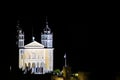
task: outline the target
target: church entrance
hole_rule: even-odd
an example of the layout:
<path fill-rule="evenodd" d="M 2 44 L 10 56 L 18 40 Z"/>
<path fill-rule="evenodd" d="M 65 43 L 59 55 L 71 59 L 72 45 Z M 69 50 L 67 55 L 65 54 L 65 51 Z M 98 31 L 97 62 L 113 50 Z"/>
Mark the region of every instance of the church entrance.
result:
<path fill-rule="evenodd" d="M 32 68 L 36 67 L 35 66 L 35 63 L 32 63 Z"/>
<path fill-rule="evenodd" d="M 40 67 L 40 73 L 44 74 L 43 73 L 43 67 Z"/>
<path fill-rule="evenodd" d="M 43 74 L 44 72 L 44 62 L 42 62 L 40 66 L 40 73 Z"/>
<path fill-rule="evenodd" d="M 35 63 L 32 63 L 32 74 L 34 74 L 36 72 L 35 67 Z"/>

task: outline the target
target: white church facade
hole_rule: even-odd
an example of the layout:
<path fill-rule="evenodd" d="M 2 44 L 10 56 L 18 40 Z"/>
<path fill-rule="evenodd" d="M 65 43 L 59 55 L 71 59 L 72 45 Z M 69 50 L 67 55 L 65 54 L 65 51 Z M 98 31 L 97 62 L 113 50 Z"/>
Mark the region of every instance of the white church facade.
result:
<path fill-rule="evenodd" d="M 31 74 L 43 74 L 53 71 L 53 55 L 54 57 L 53 52 L 54 51 L 53 44 L 53 35 L 50 28 L 48 27 L 48 23 L 46 20 L 46 26 L 41 34 L 41 43 L 37 42 L 33 36 L 33 40 L 32 42 L 25 45 L 24 44 L 24 32 L 23 34 L 22 30 L 19 30 L 18 36 L 18 40 L 19 54 L 19 68 L 23 70 L 25 74 L 26 73 L 30 70 L 31 72 Z"/>

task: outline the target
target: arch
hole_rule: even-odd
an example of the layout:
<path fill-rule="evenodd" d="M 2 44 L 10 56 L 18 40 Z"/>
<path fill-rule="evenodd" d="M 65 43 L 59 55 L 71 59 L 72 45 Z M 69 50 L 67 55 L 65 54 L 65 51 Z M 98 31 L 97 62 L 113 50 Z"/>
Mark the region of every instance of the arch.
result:
<path fill-rule="evenodd" d="M 32 66 L 32 68 L 35 68 L 35 63 L 33 61 Z"/>
<path fill-rule="evenodd" d="M 28 68 L 28 67 L 27 63 L 24 63 L 24 69 L 27 70 Z"/>
<path fill-rule="evenodd" d="M 34 74 L 36 72 L 35 67 L 35 63 L 33 61 L 32 66 L 32 73 Z"/>
<path fill-rule="evenodd" d="M 40 73 L 42 73 L 43 75 L 44 71 L 45 65 L 44 67 L 45 64 L 43 63 L 45 62 L 41 62 L 40 67 Z"/>
<path fill-rule="evenodd" d="M 43 73 L 43 67 L 41 65 L 39 72 L 40 70 L 40 73 Z"/>
<path fill-rule="evenodd" d="M 28 68 L 30 68 L 31 67 L 31 63 L 29 62 L 28 64 Z"/>
<path fill-rule="evenodd" d="M 25 68 L 27 67 L 27 63 L 24 64 Z"/>

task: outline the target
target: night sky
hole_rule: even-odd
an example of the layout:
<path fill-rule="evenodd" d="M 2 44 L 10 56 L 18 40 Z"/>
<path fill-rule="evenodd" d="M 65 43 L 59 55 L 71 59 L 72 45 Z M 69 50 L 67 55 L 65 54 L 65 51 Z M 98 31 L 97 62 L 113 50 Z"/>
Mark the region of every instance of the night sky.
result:
<path fill-rule="evenodd" d="M 95 37 L 98 37 L 95 32 L 93 37 L 90 33 L 88 38 L 88 25 L 86 17 L 76 16 L 61 16 L 55 15 L 57 16 L 47 16 L 48 18 L 48 23 L 53 33 L 53 37 L 54 57 L 54 69 L 55 69 L 59 68 L 61 71 L 64 64 L 64 55 L 66 52 L 67 56 L 67 64 L 71 67 L 72 71 L 73 72 L 84 71 L 91 72 L 95 72 L 94 77 L 95 75 L 99 76 L 98 75 L 104 72 L 104 75 L 107 75 L 105 74 L 111 72 L 117 72 L 119 69 L 118 62 L 119 58 L 116 58 L 115 54 L 115 50 L 113 49 L 108 48 L 103 45 L 104 46 L 100 46 L 98 45 L 102 42 L 101 39 Z M 16 30 L 17 20 L 20 20 L 20 26 L 23 30 L 25 34 L 25 45 L 31 42 L 32 40 L 32 35 L 35 36 L 35 40 L 39 42 L 40 42 L 41 32 L 42 32 L 44 27 L 45 27 L 46 16 L 37 16 L 33 15 L 35 16 L 13 16 L 8 19 L 8 22 L 6 26 L 9 25 L 10 30 L 12 30 L 13 31 L 9 31 L 11 35 L 14 35 L 10 38 L 14 38 L 12 40 L 10 39 L 8 38 L 6 42 L 8 42 L 8 47 L 14 46 L 15 47 L 11 48 L 11 53 L 7 55 L 9 55 L 9 66 L 10 64 L 15 72 L 17 70 L 15 70 L 18 66 L 18 53 L 16 45 Z M 99 29 L 97 28 L 89 32 L 96 31 Z M 11 40 L 11 42 L 10 44 L 8 40 Z M 89 45 L 88 47 L 88 43 L 89 41 Z M 110 75 L 115 74 L 113 73 Z"/>
<path fill-rule="evenodd" d="M 71 67 L 73 72 L 76 71 L 96 71 L 102 68 L 104 70 L 109 70 L 110 67 L 112 71 L 113 70 L 115 69 L 113 67 L 111 68 L 111 65 L 115 65 L 117 64 L 115 58 L 113 61 L 114 55 L 110 54 L 108 55 L 110 56 L 105 55 L 109 49 L 105 49 L 105 48 L 105 46 L 96 46 L 101 42 L 97 42 L 97 35 L 93 36 L 95 37 L 90 37 L 91 36 L 90 34 L 88 39 L 88 23 L 86 22 L 87 18 L 86 17 L 84 18 L 80 16 L 47 16 L 48 18 L 48 23 L 53 33 L 53 37 L 54 57 L 54 69 L 58 68 L 61 70 L 64 64 L 64 57 L 63 57 L 66 52 L 67 56 L 67 62 L 70 67 Z M 15 17 L 10 17 L 8 25 L 9 25 L 10 28 L 13 29 L 10 33 L 12 35 L 11 45 L 15 44 L 16 47 L 16 31 L 17 20 L 20 20 L 21 27 L 23 30 L 25 34 L 25 44 L 27 44 L 31 42 L 32 40 L 32 34 L 35 36 L 35 40 L 39 42 L 41 38 L 40 37 L 44 27 L 45 27 L 46 16 L 13 16 Z M 19 67 L 15 65 L 19 63 L 17 62 L 18 58 L 18 53 L 17 49 L 13 48 L 11 48 L 12 54 L 9 54 L 10 58 L 10 64 L 14 66 L 12 67 Z M 32 33 L 32 29 L 33 29 L 33 33 Z M 88 47 L 88 43 L 89 41 L 89 45 Z M 7 41 L 6 41 L 6 42 L 10 43 Z M 111 58 L 112 56 L 112 60 Z M 118 59 L 117 57 L 116 59 Z"/>
<path fill-rule="evenodd" d="M 66 52 L 67 56 L 67 62 L 69 66 L 71 66 L 73 71 L 83 70 L 87 70 L 88 69 L 83 66 L 87 66 L 89 64 L 86 58 L 89 57 L 84 54 L 88 54 L 88 25 L 87 23 L 83 23 L 78 19 L 81 17 L 65 16 L 67 17 L 55 16 L 48 16 L 47 15 L 48 19 L 49 28 L 50 27 L 53 33 L 53 38 L 54 56 L 54 69 L 59 68 L 61 70 L 64 64 L 64 57 L 63 57 Z M 32 40 L 32 35 L 35 36 L 35 40 L 39 42 L 40 42 L 41 32 L 42 32 L 44 27 L 45 27 L 46 17 L 46 16 L 20 16 L 16 16 L 15 20 L 14 25 L 16 25 L 17 21 L 17 20 L 21 20 L 20 21 L 21 26 L 20 26 L 23 30 L 25 34 L 25 44 L 27 44 L 31 42 Z M 17 26 L 13 26 L 15 27 Z"/>

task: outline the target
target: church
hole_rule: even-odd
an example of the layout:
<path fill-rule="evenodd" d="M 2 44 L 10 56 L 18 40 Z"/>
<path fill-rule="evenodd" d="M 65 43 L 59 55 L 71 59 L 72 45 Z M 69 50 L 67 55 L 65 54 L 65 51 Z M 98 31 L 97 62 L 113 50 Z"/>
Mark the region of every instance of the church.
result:
<path fill-rule="evenodd" d="M 24 43 L 25 37 L 24 38 L 24 33 L 21 28 L 20 30 L 19 28 L 18 33 L 18 40 L 19 56 L 19 69 L 20 69 L 25 72 L 23 73 L 26 74 L 28 70 L 29 71 L 30 71 L 31 74 L 43 74 L 48 73 L 52 71 L 53 71 L 53 50 L 54 52 L 53 43 L 53 33 L 52 33 L 50 28 L 49 28 L 47 20 L 46 21 L 46 26 L 43 30 L 43 32 L 41 32 L 41 42 L 40 44 L 37 40 L 36 42 L 34 35 L 32 38 L 32 42 L 25 45 Z M 18 28 L 20 24 L 18 22 L 17 26 Z"/>

